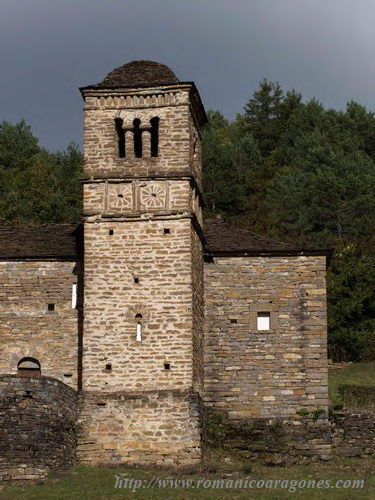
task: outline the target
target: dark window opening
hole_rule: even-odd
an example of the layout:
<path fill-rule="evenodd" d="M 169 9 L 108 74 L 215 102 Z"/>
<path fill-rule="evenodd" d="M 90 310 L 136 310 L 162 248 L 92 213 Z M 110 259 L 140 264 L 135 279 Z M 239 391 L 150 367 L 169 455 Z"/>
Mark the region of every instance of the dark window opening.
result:
<path fill-rule="evenodd" d="M 115 126 L 118 138 L 118 154 L 120 158 L 124 158 L 125 156 L 125 132 L 123 128 L 123 120 L 120 118 L 116 118 L 115 121 Z"/>
<path fill-rule="evenodd" d="M 40 375 L 41 373 L 41 366 L 38 360 L 34 358 L 28 357 L 24 357 L 18 362 L 17 367 L 18 373 L 22 375 Z"/>
<path fill-rule="evenodd" d="M 105 407 L 106 405 L 106 403 L 102 402 L 100 402 L 96 404 L 98 405 L 96 406 Z"/>
<path fill-rule="evenodd" d="M 48 306 L 48 311 L 55 311 L 55 304 L 53 303 L 49 303 Z"/>
<path fill-rule="evenodd" d="M 142 131 L 140 128 L 140 119 L 136 118 L 133 122 L 133 126 L 134 126 L 133 130 L 134 140 L 134 153 L 135 157 L 140 158 L 142 157 Z"/>
<path fill-rule="evenodd" d="M 113 235 L 114 234 L 114 230 L 112 229 L 109 230 L 109 235 Z"/>
<path fill-rule="evenodd" d="M 170 370 L 170 363 L 164 363 L 164 369 L 166 370 Z"/>
<path fill-rule="evenodd" d="M 139 281 L 139 278 L 135 277 L 134 279 L 134 283 L 137 283 L 138 285 Z"/>
<path fill-rule="evenodd" d="M 164 228 L 164 234 L 170 234 L 171 230 L 170 232 L 170 228 Z"/>
<path fill-rule="evenodd" d="M 112 366 L 113 365 L 109 364 L 104 365 L 106 366 L 106 370 L 112 370 Z"/>
<path fill-rule="evenodd" d="M 150 120 L 151 128 L 151 157 L 157 157 L 158 155 L 159 130 L 159 117 L 155 117 Z"/>
<path fill-rule="evenodd" d="M 233 324 L 237 324 L 237 319 L 230 319 L 230 322 Z"/>

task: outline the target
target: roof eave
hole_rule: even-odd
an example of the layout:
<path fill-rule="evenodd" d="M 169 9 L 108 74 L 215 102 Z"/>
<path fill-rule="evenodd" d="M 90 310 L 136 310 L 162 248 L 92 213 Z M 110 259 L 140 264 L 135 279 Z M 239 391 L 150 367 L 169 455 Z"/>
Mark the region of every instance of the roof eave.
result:
<path fill-rule="evenodd" d="M 332 249 L 289 249 L 269 250 L 265 250 L 243 249 L 241 250 L 216 250 L 218 251 L 210 250 L 206 250 L 205 255 L 215 257 L 236 257 L 259 256 L 269 257 L 276 256 L 325 256 L 329 259 L 331 258 L 333 251 Z"/>
<path fill-rule="evenodd" d="M 78 255 L 60 255 L 50 254 L 52 255 L 35 256 L 25 255 L 21 255 L 13 256 L 15 255 L 7 256 L 0 256 L 0 262 L 3 261 L 66 261 L 73 262 L 79 261 L 83 258 Z"/>
<path fill-rule="evenodd" d="M 97 86 L 99 84 L 80 87 L 79 90 L 84 100 L 86 95 L 86 94 L 105 93 L 109 91 L 115 91 L 115 93 L 128 92 L 135 92 L 139 90 L 153 89 L 158 88 L 168 90 L 187 88 L 190 92 L 190 98 L 192 106 L 196 109 L 198 122 L 200 127 L 207 123 L 208 119 L 197 87 L 193 81 L 187 81 L 183 82 L 170 82 L 160 83 L 153 85 L 148 84 L 146 85 L 133 86 L 117 85 Z"/>
<path fill-rule="evenodd" d="M 105 85 L 97 84 L 79 87 L 79 89 L 82 95 L 87 91 L 103 92 L 116 90 L 121 91 L 121 90 L 132 91 L 148 89 L 160 88 L 164 88 L 171 89 L 169 88 L 191 87 L 195 87 L 194 82 L 190 81 L 186 81 L 182 82 L 166 82 L 156 83 L 152 85 L 148 84 L 138 85 L 137 86 L 131 85 Z"/>

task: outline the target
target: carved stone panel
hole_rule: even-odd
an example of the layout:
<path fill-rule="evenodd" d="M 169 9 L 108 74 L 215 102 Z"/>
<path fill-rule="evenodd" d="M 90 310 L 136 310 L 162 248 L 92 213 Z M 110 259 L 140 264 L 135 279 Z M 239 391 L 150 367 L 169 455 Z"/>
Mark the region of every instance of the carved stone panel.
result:
<path fill-rule="evenodd" d="M 164 210 L 168 208 L 168 186 L 166 182 L 149 182 L 140 184 L 139 189 L 139 211 L 146 211 L 148 210 L 153 211 Z"/>
<path fill-rule="evenodd" d="M 112 213 L 120 213 L 131 212 L 133 209 L 133 191 L 131 183 L 121 183 L 117 184 L 108 184 L 108 194 L 107 198 L 108 202 L 108 211 Z"/>

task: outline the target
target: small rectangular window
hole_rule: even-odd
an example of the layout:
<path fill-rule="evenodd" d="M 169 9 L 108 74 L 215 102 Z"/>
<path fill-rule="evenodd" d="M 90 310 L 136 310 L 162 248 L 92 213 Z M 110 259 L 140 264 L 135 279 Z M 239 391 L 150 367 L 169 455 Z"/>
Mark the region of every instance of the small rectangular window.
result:
<path fill-rule="evenodd" d="M 72 286 L 72 309 L 75 309 L 77 306 L 77 283 L 73 283 Z"/>
<path fill-rule="evenodd" d="M 258 312 L 257 315 L 257 330 L 271 330 L 270 317 L 271 316 L 270 312 Z"/>

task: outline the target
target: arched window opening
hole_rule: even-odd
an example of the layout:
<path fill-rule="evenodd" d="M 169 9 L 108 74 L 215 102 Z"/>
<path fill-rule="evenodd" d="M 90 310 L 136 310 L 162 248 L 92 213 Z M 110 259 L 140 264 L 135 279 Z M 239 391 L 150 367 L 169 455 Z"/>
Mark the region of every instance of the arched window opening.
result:
<path fill-rule="evenodd" d="M 135 157 L 140 158 L 142 157 L 142 131 L 140 128 L 140 119 L 136 118 L 133 122 L 134 148 L 134 153 Z"/>
<path fill-rule="evenodd" d="M 115 126 L 118 138 L 118 154 L 120 158 L 124 158 L 125 156 L 125 131 L 123 127 L 123 121 L 121 118 L 117 118 L 113 121 L 115 121 Z"/>
<path fill-rule="evenodd" d="M 41 366 L 38 360 L 34 358 L 28 357 L 24 357 L 19 361 L 17 366 L 18 374 L 25 375 L 41 375 Z"/>
<path fill-rule="evenodd" d="M 159 130 L 159 117 L 155 117 L 150 120 L 151 128 L 151 157 L 157 157 L 158 155 Z"/>

